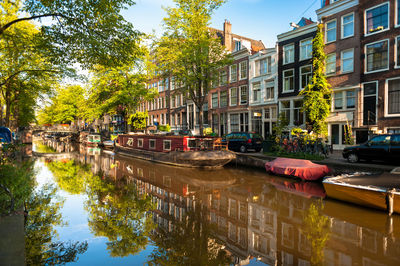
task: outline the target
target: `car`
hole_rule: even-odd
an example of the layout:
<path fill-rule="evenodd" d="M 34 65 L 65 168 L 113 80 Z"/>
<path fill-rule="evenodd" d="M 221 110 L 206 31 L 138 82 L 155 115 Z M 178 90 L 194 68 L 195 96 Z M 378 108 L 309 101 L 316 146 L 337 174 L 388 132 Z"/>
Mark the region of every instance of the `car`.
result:
<path fill-rule="evenodd" d="M 228 142 L 228 149 L 231 150 L 235 151 L 239 151 L 243 153 L 247 152 L 249 149 L 253 149 L 257 152 L 261 151 L 262 147 L 263 137 L 255 133 L 249 132 L 232 132 L 223 137 L 222 142 Z"/>
<path fill-rule="evenodd" d="M 374 160 L 385 161 L 389 161 L 400 160 L 400 134 L 384 134 L 375 136 L 365 143 L 357 146 L 347 147 L 343 150 L 342 154 L 345 159 L 352 163 L 358 162 L 360 160 L 365 160 L 370 161 Z"/>

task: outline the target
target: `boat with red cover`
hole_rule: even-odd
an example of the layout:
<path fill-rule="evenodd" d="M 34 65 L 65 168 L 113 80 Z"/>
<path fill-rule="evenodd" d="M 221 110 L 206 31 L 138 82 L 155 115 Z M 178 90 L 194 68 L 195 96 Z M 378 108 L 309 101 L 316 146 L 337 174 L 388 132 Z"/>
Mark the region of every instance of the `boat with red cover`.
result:
<path fill-rule="evenodd" d="M 283 158 L 277 158 L 274 160 L 266 163 L 265 165 L 266 171 L 274 174 L 287 176 L 299 178 L 303 180 L 311 181 L 315 181 L 320 179 L 327 175 L 330 171 L 328 167 L 324 165 L 315 164 L 308 160 L 297 159 Z"/>
<path fill-rule="evenodd" d="M 210 137 L 176 136 L 163 135 L 133 134 L 126 134 L 122 135 L 118 135 L 118 140 L 115 149 L 117 153 L 128 156 L 155 162 L 178 166 L 186 167 L 215 168 L 221 167 L 228 163 L 236 157 L 235 153 L 228 150 L 226 145 L 220 142 L 218 138 Z"/>

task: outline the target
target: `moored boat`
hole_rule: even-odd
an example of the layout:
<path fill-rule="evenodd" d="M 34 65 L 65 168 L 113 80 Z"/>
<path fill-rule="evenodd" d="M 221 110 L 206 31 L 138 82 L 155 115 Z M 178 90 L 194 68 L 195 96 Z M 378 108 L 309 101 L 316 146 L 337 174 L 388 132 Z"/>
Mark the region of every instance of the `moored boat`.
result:
<path fill-rule="evenodd" d="M 115 150 L 119 154 L 156 162 L 178 166 L 188 167 L 213 168 L 222 167 L 236 157 L 234 153 L 215 144 L 217 140 L 216 138 L 208 137 L 176 136 L 156 135 L 134 134 L 127 134 L 123 135 L 119 135 Z"/>
<path fill-rule="evenodd" d="M 276 158 L 276 159 L 265 164 L 266 171 L 274 174 L 293 177 L 308 181 L 315 181 L 320 179 L 327 175 L 330 171 L 326 165 L 321 165 L 313 163 L 308 160 L 297 159 L 283 158 Z"/>
<path fill-rule="evenodd" d="M 94 133 L 87 135 L 87 140 L 86 144 L 89 145 L 93 146 L 97 146 L 101 144 L 101 135 L 99 134 L 92 134 Z"/>

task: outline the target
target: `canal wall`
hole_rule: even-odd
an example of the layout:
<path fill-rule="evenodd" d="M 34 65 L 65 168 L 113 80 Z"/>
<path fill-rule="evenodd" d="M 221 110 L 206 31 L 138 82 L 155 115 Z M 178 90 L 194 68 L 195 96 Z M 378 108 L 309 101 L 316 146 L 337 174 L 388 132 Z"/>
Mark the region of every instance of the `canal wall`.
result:
<path fill-rule="evenodd" d="M 0 265 L 25 265 L 25 251 L 24 220 L 24 214 L 14 214 L 8 216 L 0 217 Z"/>

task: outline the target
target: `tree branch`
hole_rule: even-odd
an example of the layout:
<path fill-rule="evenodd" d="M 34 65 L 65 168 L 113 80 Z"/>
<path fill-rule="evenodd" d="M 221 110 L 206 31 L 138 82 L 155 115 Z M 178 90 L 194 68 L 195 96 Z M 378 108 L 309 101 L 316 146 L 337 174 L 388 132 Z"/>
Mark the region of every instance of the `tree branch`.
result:
<path fill-rule="evenodd" d="M 41 18 L 46 17 L 64 17 L 65 19 L 65 16 L 59 13 L 52 13 L 48 14 L 45 14 L 28 17 L 23 18 L 19 18 L 15 20 L 11 21 L 0 27 L 0 35 L 2 35 L 6 29 L 7 29 L 12 26 L 12 25 L 22 21 L 32 20 Z"/>

